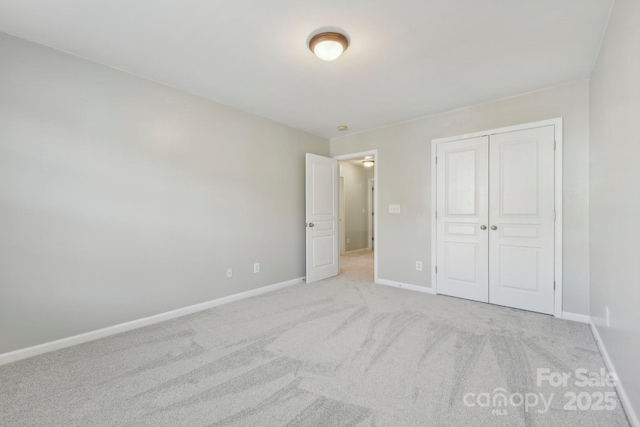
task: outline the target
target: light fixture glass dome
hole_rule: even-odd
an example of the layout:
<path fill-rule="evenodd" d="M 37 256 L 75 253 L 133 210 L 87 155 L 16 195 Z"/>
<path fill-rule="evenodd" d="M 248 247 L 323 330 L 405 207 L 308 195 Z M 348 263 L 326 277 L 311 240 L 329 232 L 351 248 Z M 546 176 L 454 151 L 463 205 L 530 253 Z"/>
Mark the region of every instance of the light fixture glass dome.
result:
<path fill-rule="evenodd" d="M 343 48 L 341 44 L 337 42 L 333 41 L 324 41 L 319 43 L 315 46 L 314 51 L 315 55 L 320 59 L 326 61 L 332 61 L 338 58 L 343 52 Z"/>
<path fill-rule="evenodd" d="M 343 34 L 334 32 L 325 32 L 313 36 L 309 42 L 309 47 L 319 59 L 326 61 L 332 61 L 338 58 L 348 47 L 348 40 Z"/>

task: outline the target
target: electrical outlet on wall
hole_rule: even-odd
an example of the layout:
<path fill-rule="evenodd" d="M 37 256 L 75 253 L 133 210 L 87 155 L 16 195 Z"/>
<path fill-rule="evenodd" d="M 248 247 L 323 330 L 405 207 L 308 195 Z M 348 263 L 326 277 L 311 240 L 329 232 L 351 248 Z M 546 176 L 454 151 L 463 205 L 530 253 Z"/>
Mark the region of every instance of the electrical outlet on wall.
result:
<path fill-rule="evenodd" d="M 226 276 L 227 278 L 231 278 L 233 275 L 232 269 L 230 268 L 228 268 L 226 272 Z"/>
<path fill-rule="evenodd" d="M 260 272 L 260 263 L 256 262 L 253 266 L 253 270 L 254 274 Z"/>
<path fill-rule="evenodd" d="M 422 261 L 416 261 L 416 270 L 418 271 L 422 271 L 423 267 Z"/>
<path fill-rule="evenodd" d="M 350 243 L 350 239 L 351 238 L 347 237 L 346 242 L 348 245 Z"/>

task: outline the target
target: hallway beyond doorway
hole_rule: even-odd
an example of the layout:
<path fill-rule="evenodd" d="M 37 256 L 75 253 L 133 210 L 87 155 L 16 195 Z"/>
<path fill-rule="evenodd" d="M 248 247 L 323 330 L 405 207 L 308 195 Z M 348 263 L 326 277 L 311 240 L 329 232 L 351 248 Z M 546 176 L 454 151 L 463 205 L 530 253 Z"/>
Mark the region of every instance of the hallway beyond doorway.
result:
<path fill-rule="evenodd" d="M 340 274 L 346 274 L 350 279 L 374 283 L 374 251 L 366 249 L 355 251 L 340 256 Z"/>

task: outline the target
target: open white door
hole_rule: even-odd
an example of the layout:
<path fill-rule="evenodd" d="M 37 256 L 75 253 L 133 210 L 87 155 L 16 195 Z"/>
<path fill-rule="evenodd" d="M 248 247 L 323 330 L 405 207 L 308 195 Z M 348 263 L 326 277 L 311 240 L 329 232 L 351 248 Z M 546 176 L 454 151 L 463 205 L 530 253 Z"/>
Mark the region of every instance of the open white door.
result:
<path fill-rule="evenodd" d="M 338 206 L 339 189 L 338 185 L 339 173 L 337 160 L 313 154 L 307 153 L 306 158 L 306 282 L 310 283 L 340 274 L 339 273 L 339 232 L 338 221 L 339 217 Z"/>

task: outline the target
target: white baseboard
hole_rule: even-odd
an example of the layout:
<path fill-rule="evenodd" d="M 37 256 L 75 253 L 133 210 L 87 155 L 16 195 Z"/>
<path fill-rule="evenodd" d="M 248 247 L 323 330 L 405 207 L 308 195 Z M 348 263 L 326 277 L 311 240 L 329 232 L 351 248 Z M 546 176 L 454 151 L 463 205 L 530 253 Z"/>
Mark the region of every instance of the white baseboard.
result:
<path fill-rule="evenodd" d="M 91 341 L 124 332 L 151 325 L 164 321 L 180 317 L 222 305 L 281 289 L 293 285 L 303 283 L 305 278 L 301 277 L 287 281 L 232 295 L 151 316 L 84 333 L 22 349 L 6 353 L 0 354 L 0 365 L 6 364 L 38 355 Z"/>
<path fill-rule="evenodd" d="M 618 380 L 616 386 L 619 398 L 623 406 L 630 424 L 634 427 L 640 427 L 640 421 L 623 386 L 622 379 L 618 374 L 611 360 L 604 344 L 592 319 L 590 319 L 589 324 L 598 346 L 602 355 L 607 368 Z"/>
<path fill-rule="evenodd" d="M 375 282 L 377 284 L 389 286 L 399 288 L 406 289 L 419 292 L 431 294 L 435 295 L 435 289 L 416 285 L 402 283 L 400 282 L 383 279 L 378 278 Z"/>
<path fill-rule="evenodd" d="M 590 323 L 590 316 L 586 315 L 568 312 L 563 311 L 562 314 L 562 319 L 588 324 Z"/>

